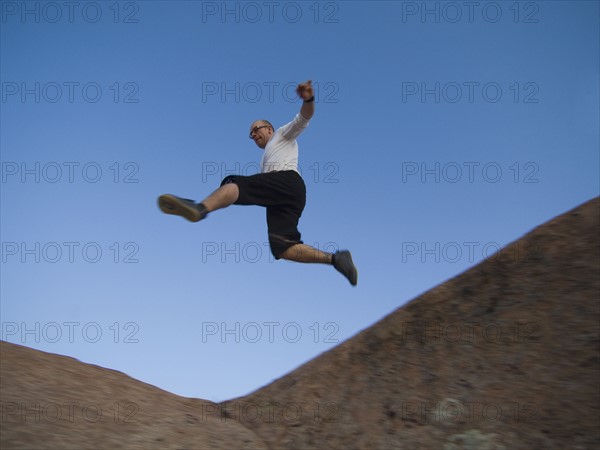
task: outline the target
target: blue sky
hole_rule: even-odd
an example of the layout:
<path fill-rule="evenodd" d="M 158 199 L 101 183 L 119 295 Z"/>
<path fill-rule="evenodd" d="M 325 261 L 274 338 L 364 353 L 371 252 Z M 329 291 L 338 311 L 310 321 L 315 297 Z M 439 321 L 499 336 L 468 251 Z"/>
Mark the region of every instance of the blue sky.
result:
<path fill-rule="evenodd" d="M 599 3 L 594 1 L 482 2 L 470 7 L 462 2 L 77 2 L 1 2 L 1 234 L 2 248 L 1 303 L 2 339 L 117 370 L 176 394 L 219 401 L 249 393 L 347 339 L 425 291 L 462 272 L 541 223 L 599 194 Z M 165 192 L 201 200 L 232 172 L 255 173 L 262 152 L 246 137 L 251 121 L 264 118 L 281 127 L 301 108 L 293 96 L 294 84 L 312 78 L 317 91 L 316 114 L 300 140 L 300 168 L 307 184 L 308 202 L 299 226 L 305 242 L 325 250 L 350 249 L 359 270 L 359 287 L 353 288 L 333 268 L 274 261 L 268 251 L 264 210 L 257 207 L 234 207 L 212 214 L 198 225 L 159 212 L 155 198 Z"/>

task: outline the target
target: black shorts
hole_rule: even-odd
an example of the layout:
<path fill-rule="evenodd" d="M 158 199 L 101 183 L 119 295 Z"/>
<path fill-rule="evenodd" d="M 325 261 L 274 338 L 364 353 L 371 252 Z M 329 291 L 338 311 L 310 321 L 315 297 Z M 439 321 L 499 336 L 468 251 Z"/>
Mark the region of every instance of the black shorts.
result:
<path fill-rule="evenodd" d="M 254 205 L 266 207 L 266 215 L 270 248 L 276 259 L 280 259 L 282 253 L 291 246 L 301 243 L 301 235 L 297 228 L 299 220 L 306 203 L 306 187 L 304 181 L 296 171 L 290 170 L 286 171 L 278 171 L 247 176 L 233 175 L 223 179 L 221 186 L 230 183 L 235 183 L 239 189 L 239 196 L 235 204 L 240 205 Z"/>

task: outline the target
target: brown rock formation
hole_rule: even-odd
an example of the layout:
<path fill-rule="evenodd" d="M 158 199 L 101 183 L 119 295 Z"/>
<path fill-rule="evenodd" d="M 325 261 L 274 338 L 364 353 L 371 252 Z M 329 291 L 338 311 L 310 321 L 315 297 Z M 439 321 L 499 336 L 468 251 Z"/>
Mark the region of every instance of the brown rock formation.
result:
<path fill-rule="evenodd" d="M 600 202 L 597 198 L 541 226 L 482 263 L 422 295 L 364 331 L 271 384 L 247 396 L 217 405 L 203 400 L 181 398 L 109 370 L 6 343 L 1 344 L 2 448 L 173 448 L 368 449 L 592 449 L 600 447 L 600 360 L 599 355 L 600 295 Z M 125 406 L 121 419 L 137 404 L 136 423 L 116 423 L 112 412 L 96 422 L 59 419 L 55 422 L 23 420 L 16 405 L 64 403 L 66 398 L 82 406 L 95 402 L 107 409 L 116 402 Z"/>
<path fill-rule="evenodd" d="M 238 423 L 226 423 L 208 414 L 218 406 L 208 401 L 180 397 L 134 379 L 120 372 L 82 363 L 72 358 L 47 353 L 0 341 L 0 399 L 2 416 L 0 420 L 0 446 L 1 450 L 16 449 L 183 449 L 268 449 L 254 433 Z"/>

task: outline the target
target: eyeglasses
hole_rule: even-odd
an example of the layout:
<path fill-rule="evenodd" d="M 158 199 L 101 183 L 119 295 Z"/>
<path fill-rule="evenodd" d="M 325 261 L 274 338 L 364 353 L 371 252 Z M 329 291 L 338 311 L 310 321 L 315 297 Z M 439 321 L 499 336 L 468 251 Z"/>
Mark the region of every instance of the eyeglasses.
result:
<path fill-rule="evenodd" d="M 253 128 L 250 132 L 249 137 L 251 139 L 253 139 L 253 135 L 259 130 L 263 128 L 271 127 L 268 125 L 264 125 L 262 126 L 257 126 Z"/>

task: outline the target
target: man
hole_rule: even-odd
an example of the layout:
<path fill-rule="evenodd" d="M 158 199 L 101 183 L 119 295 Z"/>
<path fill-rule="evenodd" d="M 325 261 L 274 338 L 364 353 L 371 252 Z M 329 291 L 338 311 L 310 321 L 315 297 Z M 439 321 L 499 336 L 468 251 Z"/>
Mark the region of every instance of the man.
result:
<path fill-rule="evenodd" d="M 159 207 L 164 213 L 178 215 L 194 222 L 204 219 L 208 213 L 233 205 L 254 205 L 266 207 L 266 215 L 270 248 L 275 258 L 305 263 L 318 263 L 331 265 L 346 277 L 353 287 L 357 285 L 357 271 L 354 265 L 349 251 L 339 251 L 334 254 L 324 252 L 303 243 L 297 227 L 299 219 L 305 206 L 306 196 L 306 187 L 298 171 L 298 145 L 296 139 L 307 126 L 315 111 L 313 87 L 310 80 L 297 86 L 296 92 L 303 102 L 300 112 L 291 122 L 276 130 L 268 120 L 257 120 L 251 125 L 249 137 L 264 151 L 261 163 L 261 173 L 250 176 L 229 176 L 224 179 L 219 188 L 199 203 L 169 194 L 161 195 L 158 200 Z"/>

